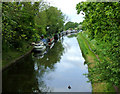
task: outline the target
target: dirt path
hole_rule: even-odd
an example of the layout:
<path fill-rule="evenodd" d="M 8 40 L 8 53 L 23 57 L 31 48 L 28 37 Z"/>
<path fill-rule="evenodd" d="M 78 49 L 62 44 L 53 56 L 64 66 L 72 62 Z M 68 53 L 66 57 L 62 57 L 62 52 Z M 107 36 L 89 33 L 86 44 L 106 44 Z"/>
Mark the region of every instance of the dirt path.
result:
<path fill-rule="evenodd" d="M 101 62 L 100 59 L 97 54 L 95 54 L 95 53 L 91 48 L 88 42 L 87 41 L 86 39 L 85 41 L 87 44 L 90 50 L 94 53 L 97 59 Z M 116 94 L 120 94 L 119 88 L 117 86 L 113 86 L 116 92 Z"/>
<path fill-rule="evenodd" d="M 95 54 L 95 53 L 91 48 L 88 42 L 85 40 L 89 48 L 95 55 L 97 59 L 101 62 L 97 54 Z"/>

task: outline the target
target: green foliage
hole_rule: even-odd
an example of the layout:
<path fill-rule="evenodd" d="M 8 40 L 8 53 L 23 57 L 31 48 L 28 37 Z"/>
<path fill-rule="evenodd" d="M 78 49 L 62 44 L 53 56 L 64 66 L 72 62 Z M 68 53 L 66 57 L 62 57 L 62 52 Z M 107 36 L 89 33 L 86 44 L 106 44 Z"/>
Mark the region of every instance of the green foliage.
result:
<path fill-rule="evenodd" d="M 93 74 L 96 72 L 100 74 L 101 76 L 98 78 L 102 81 L 104 81 L 104 80 L 111 83 L 112 85 L 116 85 L 116 86 L 120 85 L 120 65 L 120 41 L 119 43 L 120 37 L 120 3 L 116 2 L 96 2 L 83 2 L 78 4 L 77 3 L 76 9 L 78 14 L 82 12 L 82 10 L 85 14 L 85 19 L 82 24 L 82 25 L 84 29 L 85 30 L 89 32 L 89 36 L 88 37 L 97 41 L 97 44 L 103 48 L 100 52 L 98 48 L 97 51 L 100 55 L 107 57 L 98 64 L 93 70 Z"/>
<path fill-rule="evenodd" d="M 64 26 L 64 16 L 60 10 L 59 10 L 55 7 L 51 7 L 53 6 L 49 7 L 46 11 L 47 17 L 47 25 L 48 29 L 46 30 L 48 31 L 47 34 L 51 34 L 59 32 L 63 30 Z"/>
<path fill-rule="evenodd" d="M 15 48 L 17 51 L 17 48 L 22 48 L 23 46 L 23 42 L 27 42 L 36 41 L 40 40 L 40 36 L 43 34 L 44 35 L 49 35 L 54 33 L 57 31 L 61 31 L 63 28 L 64 21 L 64 17 L 61 11 L 54 7 L 51 7 L 46 4 L 48 3 L 46 3 L 41 0 L 40 2 L 33 2 L 35 3 L 27 2 L 3 2 L 2 5 L 2 39 L 3 47 L 2 45 L 3 52 L 8 50 L 10 48 Z M 49 25 L 49 30 L 46 30 L 46 29 Z"/>
<path fill-rule="evenodd" d="M 42 35 L 47 36 L 45 35 L 50 35 L 54 33 L 56 33 L 62 30 L 64 25 L 64 16 L 61 11 L 54 7 L 50 7 L 47 3 L 43 2 L 43 0 L 40 0 L 40 2 L 33 2 L 35 3 L 27 2 L 2 2 L 2 58 L 2 63 L 3 67 L 10 64 L 10 60 L 11 61 L 23 54 L 31 48 L 30 46 L 31 42 L 41 41 L 40 40 L 40 36 Z M 49 29 L 45 29 L 48 27 L 49 25 Z M 1 4 L 0 7 L 1 9 Z"/>
<path fill-rule="evenodd" d="M 76 23 L 72 22 L 70 22 L 70 21 L 66 23 L 65 26 L 65 30 L 68 30 L 70 28 L 76 29 L 74 28 L 78 27 L 79 24 L 75 22 Z"/>
<path fill-rule="evenodd" d="M 32 7 L 31 3 L 27 2 L 29 3 L 19 3 L 19 4 L 15 2 L 13 3 L 9 2 L 5 2 L 1 5 L 3 6 L 2 9 L 3 13 L 2 11 L 2 19 L 3 17 L 2 21 L 3 25 L 2 23 L 2 35 L 3 33 L 2 39 L 3 43 L 8 45 L 8 47 L 11 47 L 18 48 L 22 46 L 22 42 L 20 41 L 28 41 L 31 37 L 31 35 L 35 33 L 33 32 L 34 24 L 34 12 L 32 12 L 32 9 L 34 9 L 34 7 Z"/>

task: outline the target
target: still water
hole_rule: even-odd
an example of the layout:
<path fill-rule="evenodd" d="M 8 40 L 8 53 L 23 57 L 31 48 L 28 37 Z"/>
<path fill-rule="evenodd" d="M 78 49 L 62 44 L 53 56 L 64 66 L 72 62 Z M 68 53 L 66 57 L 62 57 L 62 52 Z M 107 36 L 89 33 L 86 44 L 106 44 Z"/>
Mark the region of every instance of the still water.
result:
<path fill-rule="evenodd" d="M 85 61 L 83 57 L 77 41 L 76 37 L 68 38 L 66 35 L 63 39 L 56 43 L 55 44 L 52 49 L 48 50 L 48 52 L 46 53 L 32 53 L 27 56 L 19 61 L 14 65 L 5 71 L 3 73 L 3 80 L 2 87 L 3 92 L 92 92 L 92 90 L 91 83 L 87 83 L 88 79 L 85 75 L 82 74 L 88 73 L 87 65 L 84 65 L 84 61 Z M 68 89 L 68 87 L 70 84 L 71 89 Z"/>

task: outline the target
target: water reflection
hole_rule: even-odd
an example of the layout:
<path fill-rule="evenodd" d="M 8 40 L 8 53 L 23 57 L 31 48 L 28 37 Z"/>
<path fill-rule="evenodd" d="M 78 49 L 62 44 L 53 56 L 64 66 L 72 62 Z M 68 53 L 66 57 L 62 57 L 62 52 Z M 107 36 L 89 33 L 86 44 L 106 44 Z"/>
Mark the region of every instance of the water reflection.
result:
<path fill-rule="evenodd" d="M 79 46 L 75 37 L 69 39 L 66 37 L 64 37 L 64 42 L 63 40 L 62 46 L 60 42 L 59 44 L 60 46 L 56 45 L 53 51 L 54 55 L 50 52 L 52 52 L 52 48 L 51 51 L 47 53 L 47 55 L 42 59 L 46 59 L 41 62 L 42 58 L 41 60 L 37 60 L 37 66 L 42 67 L 44 70 L 45 69 L 41 79 L 40 80 L 41 73 L 38 77 L 38 81 L 40 84 L 42 79 L 43 80 L 47 87 L 49 87 L 49 93 L 50 91 L 53 92 L 91 92 L 91 84 L 86 82 L 89 80 L 82 74 L 88 73 L 87 66 L 88 65 L 84 65 L 84 61 L 85 61 L 83 57 L 82 56 Z M 64 53 L 56 52 L 61 50 L 61 47 L 64 47 Z M 53 67 L 51 69 L 48 65 L 53 63 Z M 70 89 L 68 89 L 69 84 L 72 88 Z M 44 65 L 44 69 L 43 66 L 42 65 Z M 40 70 L 42 69 L 37 69 Z M 39 87 L 41 87 L 40 85 Z M 45 67 L 46 66 L 48 67 Z"/>
<path fill-rule="evenodd" d="M 57 42 L 52 49 L 48 50 L 48 52 L 38 53 L 34 53 L 30 54 L 26 57 L 20 60 L 19 63 L 18 63 L 4 72 L 3 73 L 3 92 L 91 92 L 91 84 L 86 82 L 89 80 L 82 74 L 87 73 L 88 73 L 87 67 L 88 66 L 84 65 L 84 59 L 82 56 L 79 46 L 75 37 L 71 38 L 64 37 L 62 41 Z M 71 87 L 71 89 L 68 89 L 69 84 Z"/>
<path fill-rule="evenodd" d="M 35 59 L 39 59 L 43 58 L 45 53 L 47 52 L 45 51 L 41 52 L 36 52 L 32 53 L 32 55 Z"/>
<path fill-rule="evenodd" d="M 34 56 L 33 58 L 34 62 L 34 68 L 36 72 L 36 79 L 38 80 L 39 90 L 41 90 L 43 92 L 52 92 L 53 91 L 52 88 L 49 88 L 51 87 L 46 85 L 44 80 L 45 78 L 43 77 L 46 77 L 46 73 L 47 75 L 50 71 L 51 72 L 55 70 L 55 65 L 54 67 L 55 63 L 56 63 L 60 61 L 61 57 L 63 54 L 64 49 L 61 43 L 61 41 L 60 41 L 56 43 L 52 49 L 47 52 L 48 53 L 44 55 L 44 58 L 38 59 L 37 60 Z M 52 78 L 48 78 L 49 80 Z M 42 88 L 44 87 L 45 87 L 47 88 Z M 41 86 L 42 83 L 42 87 Z"/>
<path fill-rule="evenodd" d="M 34 62 L 36 62 L 39 68 L 40 66 L 41 68 L 41 65 L 45 66 L 45 69 L 49 68 L 52 69 L 54 68 L 54 64 L 60 61 L 61 57 L 63 54 L 64 49 L 61 43 L 62 42 L 57 42 L 52 49 L 51 49 L 47 52 L 48 53 L 44 55 L 44 57 L 45 58 L 37 59 L 33 57 Z"/>
<path fill-rule="evenodd" d="M 35 90 L 39 90 L 38 87 L 38 83 L 36 79 L 36 75 L 34 69 L 34 63 L 31 57 L 31 55 L 27 56 L 27 58 L 24 58 L 20 60 L 17 64 L 7 70 L 3 72 L 2 81 L 3 82 L 2 87 L 2 91 L 5 92 L 33 92 Z"/>
<path fill-rule="evenodd" d="M 54 71 L 54 64 L 60 61 L 61 57 L 62 53 L 63 55 L 64 48 L 62 46 L 61 42 L 57 42 L 59 43 L 56 43 L 54 47 L 51 50 L 50 49 L 46 55 L 45 52 L 41 53 L 34 53 L 30 54 L 26 57 L 17 62 L 15 65 L 3 72 L 3 77 L 2 75 L 3 81 L 2 79 L 3 84 L 2 85 L 2 91 L 5 92 L 47 92 L 51 91 L 49 87 L 45 85 L 47 84 L 45 83 L 44 82 L 43 76 L 44 76 L 46 72 L 53 71 Z M 42 55 L 42 59 L 41 57 Z"/>
<path fill-rule="evenodd" d="M 54 71 L 52 72 L 46 73 L 48 74 L 44 76 L 44 80 L 47 85 L 47 86 L 51 87 L 53 91 L 51 92 L 90 92 L 92 91 L 91 86 L 91 84 L 86 82 L 89 80 L 84 76 L 83 75 L 84 73 L 88 73 L 87 66 L 88 65 L 84 65 L 84 59 L 82 58 L 82 54 L 79 53 L 81 52 L 79 46 L 75 37 L 70 39 L 69 40 L 66 36 L 64 39 L 63 45 L 65 49 L 65 52 L 60 61 L 60 63 L 56 63 L 55 66 L 56 67 Z M 72 88 L 70 89 L 68 89 L 69 84 Z"/>

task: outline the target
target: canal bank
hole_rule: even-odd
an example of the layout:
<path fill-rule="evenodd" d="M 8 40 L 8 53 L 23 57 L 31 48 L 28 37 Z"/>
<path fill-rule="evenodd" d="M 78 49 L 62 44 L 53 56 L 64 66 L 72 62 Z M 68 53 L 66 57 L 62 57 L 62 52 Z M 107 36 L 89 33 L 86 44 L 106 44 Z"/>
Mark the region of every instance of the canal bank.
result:
<path fill-rule="evenodd" d="M 89 75 L 91 71 L 91 69 L 93 69 L 95 67 L 99 60 L 99 56 L 95 54 L 93 50 L 91 48 L 92 44 L 89 45 L 89 42 L 87 41 L 87 37 L 83 36 L 84 32 L 80 32 L 79 34 L 78 32 L 77 39 L 82 52 L 83 57 L 85 58 L 85 62 L 88 66 Z M 96 80 L 98 79 L 94 79 L 92 78 L 96 78 L 94 77 L 98 78 L 96 77 L 100 74 L 93 74 L 95 75 L 90 75 L 90 76 L 89 79 L 92 79 L 93 79 L 93 81 L 92 83 L 91 81 L 92 85 L 92 91 L 95 92 L 115 92 L 115 91 L 112 85 L 108 83 L 104 82 L 101 82 L 97 83 Z"/>
<path fill-rule="evenodd" d="M 2 53 L 2 71 L 6 70 L 8 67 L 12 67 L 10 66 L 16 63 L 16 62 L 30 53 L 33 49 L 33 47 L 32 46 L 28 44 L 29 45 L 25 45 L 23 49 L 22 47 L 22 51 L 17 51 L 13 49 L 10 49 L 6 52 Z"/>

